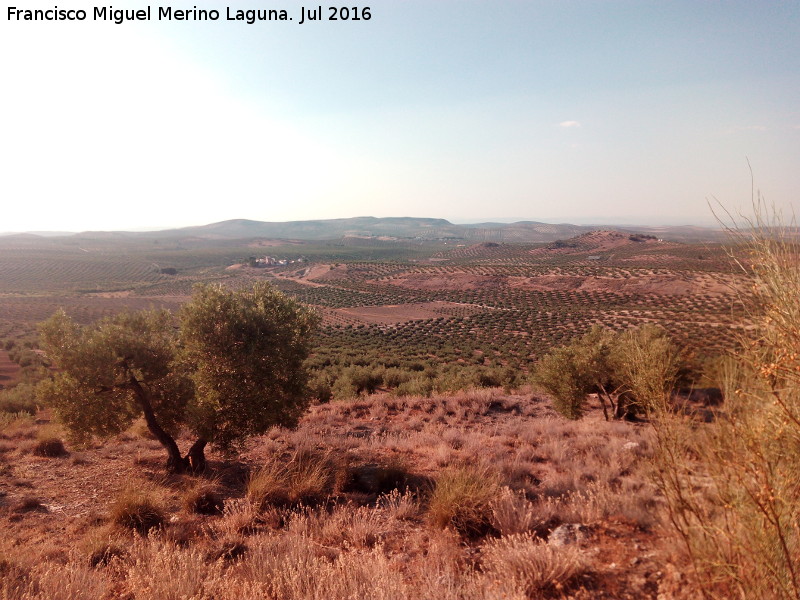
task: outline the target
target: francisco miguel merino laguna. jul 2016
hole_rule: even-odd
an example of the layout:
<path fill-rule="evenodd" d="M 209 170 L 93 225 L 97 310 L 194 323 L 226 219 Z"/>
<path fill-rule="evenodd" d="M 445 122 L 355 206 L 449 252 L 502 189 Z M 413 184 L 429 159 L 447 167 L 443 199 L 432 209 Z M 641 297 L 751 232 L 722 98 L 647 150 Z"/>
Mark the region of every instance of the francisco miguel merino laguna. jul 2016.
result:
<path fill-rule="evenodd" d="M 169 6 L 158 6 L 155 11 L 151 6 L 139 9 L 116 9 L 112 6 L 94 7 L 90 13 L 83 9 L 60 8 L 56 6 L 49 9 L 22 9 L 15 7 L 7 7 L 7 21 L 85 21 L 90 15 L 93 21 L 108 21 L 121 24 L 127 21 L 151 21 L 154 14 L 159 21 L 218 21 L 221 16 L 220 11 L 213 9 L 175 9 Z M 299 24 L 323 20 L 336 21 L 358 21 L 371 19 L 371 7 L 324 7 L 320 5 L 312 8 L 300 7 Z M 252 24 L 258 21 L 295 21 L 286 9 L 233 10 L 226 6 L 224 20 L 244 22 Z"/>

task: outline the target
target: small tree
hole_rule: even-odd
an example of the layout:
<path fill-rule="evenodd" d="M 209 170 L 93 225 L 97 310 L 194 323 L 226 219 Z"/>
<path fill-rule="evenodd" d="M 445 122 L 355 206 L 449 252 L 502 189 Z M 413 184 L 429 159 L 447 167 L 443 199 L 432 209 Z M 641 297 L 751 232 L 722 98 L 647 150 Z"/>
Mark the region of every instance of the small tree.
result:
<path fill-rule="evenodd" d="M 174 471 L 201 470 L 205 467 L 204 447 L 210 442 L 227 451 L 239 445 L 247 436 L 261 433 L 273 425 L 294 425 L 307 405 L 305 360 L 309 350 L 309 336 L 318 321 L 316 315 L 264 284 L 258 284 L 251 290 L 231 292 L 219 286 L 198 286 L 191 301 L 181 309 L 178 328 L 173 315 L 167 311 L 147 311 L 119 314 L 86 327 L 77 325 L 61 310 L 40 326 L 43 348 L 60 369 L 53 378 L 40 384 L 37 394 L 52 406 L 67 428 L 78 438 L 109 437 L 126 429 L 136 417 L 143 415 L 150 431 L 168 452 L 167 467 Z M 187 454 L 182 457 L 175 438 L 183 426 L 197 437 Z"/>
<path fill-rule="evenodd" d="M 626 398 L 634 403 L 633 409 L 648 412 L 665 408 L 669 396 L 677 381 L 680 363 L 679 353 L 665 331 L 656 325 L 646 324 L 638 328 L 626 331 L 620 334 L 610 359 L 612 371 L 622 393 L 622 398 Z"/>
<path fill-rule="evenodd" d="M 639 328 L 618 334 L 598 326 L 593 327 L 586 335 L 554 350 L 540 361 L 534 374 L 534 381 L 553 396 L 555 409 L 567 418 L 576 419 L 582 417 L 587 395 L 593 393 L 598 394 L 605 418 L 609 419 L 608 404 L 615 419 L 632 417 L 637 409 L 646 408 L 665 398 L 666 391 L 671 388 L 677 375 L 678 355 L 671 342 L 662 329 L 651 325 L 645 325 Z"/>
<path fill-rule="evenodd" d="M 610 364 L 610 355 L 614 337 L 612 332 L 599 326 L 594 326 L 586 335 L 554 350 L 540 361 L 534 374 L 534 381 L 554 397 L 556 410 L 568 418 L 579 419 L 583 413 L 587 394 L 597 393 L 601 401 L 605 417 L 609 419 L 607 402 L 615 409 L 614 393 L 616 386 Z"/>
<path fill-rule="evenodd" d="M 579 419 L 583 414 L 586 395 L 591 391 L 591 382 L 584 372 L 578 365 L 580 361 L 576 346 L 571 344 L 554 349 L 540 361 L 534 374 L 534 382 L 553 396 L 555 409 L 564 416 L 571 419 Z"/>

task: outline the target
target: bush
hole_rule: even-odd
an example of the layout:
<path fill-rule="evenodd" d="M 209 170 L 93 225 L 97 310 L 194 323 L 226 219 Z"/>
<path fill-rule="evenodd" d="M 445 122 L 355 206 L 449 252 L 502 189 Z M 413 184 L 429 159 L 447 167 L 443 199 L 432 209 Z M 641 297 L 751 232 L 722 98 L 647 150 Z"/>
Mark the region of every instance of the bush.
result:
<path fill-rule="evenodd" d="M 411 378 L 411 374 L 407 371 L 396 367 L 390 367 L 385 370 L 383 374 L 383 385 L 388 388 L 395 388 L 409 380 Z"/>
<path fill-rule="evenodd" d="M 333 395 L 330 376 L 325 372 L 318 372 L 309 380 L 309 392 L 312 398 L 316 398 L 320 403 L 326 403 L 330 401 Z"/>
<path fill-rule="evenodd" d="M 430 396 L 434 388 L 432 380 L 427 377 L 421 376 L 417 376 L 402 383 L 395 388 L 394 393 L 398 396 L 422 396 L 426 397 Z"/>
<path fill-rule="evenodd" d="M 69 454 L 60 438 L 51 434 L 50 434 L 40 436 L 33 448 L 33 454 L 38 456 L 54 458 L 67 456 Z"/>
<path fill-rule="evenodd" d="M 433 524 L 439 527 L 451 526 L 461 533 L 470 535 L 483 533 L 490 528 L 492 513 L 492 502 L 500 493 L 499 477 L 487 467 L 463 466 L 444 470 L 437 479 L 428 504 L 428 517 Z"/>
<path fill-rule="evenodd" d="M 753 220 L 747 221 L 743 230 L 732 229 L 733 240 L 738 244 L 731 255 L 750 280 L 750 293 L 742 298 L 748 305 L 751 325 L 737 352 L 717 368 L 725 400 L 722 408 L 725 416 L 699 429 L 691 422 L 662 410 L 655 420 L 657 469 L 653 472 L 669 507 L 669 520 L 693 565 L 693 585 L 707 597 L 729 597 L 783 599 L 800 599 L 800 502 L 800 379 L 800 254 L 794 226 L 787 231 L 776 216 L 767 212 L 758 199 Z"/>
<path fill-rule="evenodd" d="M 634 416 L 637 412 L 653 410 L 658 405 L 663 406 L 677 379 L 680 362 L 677 352 L 669 338 L 661 328 L 649 324 L 621 333 L 615 333 L 595 326 L 586 335 L 554 350 L 540 361 L 534 373 L 534 383 L 553 396 L 555 409 L 567 418 L 577 419 L 582 416 L 587 395 L 597 392 L 607 420 L 609 416 L 607 403 L 611 405 L 614 418 L 626 418 Z"/>
<path fill-rule="evenodd" d="M 492 575 L 498 580 L 512 582 L 529 598 L 541 597 L 542 592 L 560 592 L 576 579 L 586 568 L 586 562 L 579 549 L 574 546 L 556 547 L 537 539 L 531 534 L 524 533 L 505 536 L 498 539 L 489 540 L 482 549 L 482 559 L 484 571 Z"/>
<path fill-rule="evenodd" d="M 165 514 L 162 502 L 154 489 L 146 484 L 135 486 L 131 485 L 123 490 L 117 497 L 112 507 L 110 516 L 112 523 L 120 527 L 136 531 L 141 535 L 148 535 L 152 530 L 161 528 L 165 521 Z"/>
<path fill-rule="evenodd" d="M 224 507 L 224 503 L 223 499 L 219 493 L 218 488 L 215 482 L 199 481 L 190 487 L 184 494 L 182 500 L 183 507 L 189 512 L 204 515 L 209 515 L 222 514 Z"/>
<path fill-rule="evenodd" d="M 336 400 L 346 400 L 358 397 L 358 391 L 349 374 L 341 374 L 335 381 L 331 387 L 332 398 Z"/>
<path fill-rule="evenodd" d="M 35 390 L 35 386 L 29 383 L 20 383 L 12 388 L 0 390 L 0 412 L 11 413 L 25 412 L 34 415 L 38 408 L 36 403 Z"/>
<path fill-rule="evenodd" d="M 246 495 L 249 501 L 262 510 L 271 505 L 283 506 L 320 501 L 330 495 L 342 476 L 342 470 L 330 453 L 320 453 L 313 450 L 301 448 L 295 451 L 288 461 L 283 462 L 278 459 L 272 460 L 251 474 L 247 484 Z"/>
<path fill-rule="evenodd" d="M 583 414 L 586 397 L 593 387 L 587 373 L 580 369 L 580 350 L 575 344 L 557 348 L 542 359 L 537 366 L 534 375 L 534 383 L 553 396 L 555 410 L 567 418 L 572 419 L 579 419 Z"/>

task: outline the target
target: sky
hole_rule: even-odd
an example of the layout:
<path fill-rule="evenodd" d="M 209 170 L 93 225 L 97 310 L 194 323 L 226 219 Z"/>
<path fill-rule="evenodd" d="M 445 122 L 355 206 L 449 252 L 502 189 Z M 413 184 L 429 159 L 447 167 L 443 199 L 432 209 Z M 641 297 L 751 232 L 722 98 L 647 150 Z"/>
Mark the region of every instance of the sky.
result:
<path fill-rule="evenodd" d="M 283 1 L 167 3 L 115 2 L 113 9 L 151 9 L 150 21 L 94 21 L 94 7 L 112 6 L 76 0 L 52 3 L 17 0 L 3 5 L 0 23 L 0 231 L 130 230 L 198 225 L 230 219 L 277 221 L 375 216 L 437 217 L 459 222 L 530 220 L 587 224 L 714 224 L 709 202 L 748 214 L 753 180 L 769 202 L 788 212 L 800 195 L 800 2 L 560 0 L 556 1 L 384 0 L 355 5 L 361 20 L 329 20 L 332 7 Z M 44 10 L 86 10 L 85 21 L 25 21 L 10 9 Z M 266 9 L 285 10 L 291 21 L 228 21 L 228 11 Z M 158 20 L 159 7 L 219 11 L 219 20 Z M 307 19 L 321 6 L 322 20 Z"/>

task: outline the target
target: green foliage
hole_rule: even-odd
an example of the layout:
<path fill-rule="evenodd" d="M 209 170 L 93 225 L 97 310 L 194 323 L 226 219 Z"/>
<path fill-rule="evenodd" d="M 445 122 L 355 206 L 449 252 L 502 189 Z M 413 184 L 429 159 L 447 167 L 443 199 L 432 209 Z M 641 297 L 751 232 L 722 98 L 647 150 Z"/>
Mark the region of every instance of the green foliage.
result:
<path fill-rule="evenodd" d="M 28 383 L 21 383 L 12 388 L 0 390 L 0 412 L 11 413 L 25 412 L 32 415 L 36 413 L 37 407 L 35 392 L 35 385 Z"/>
<path fill-rule="evenodd" d="M 348 374 L 343 374 L 337 377 L 331 388 L 332 397 L 336 400 L 347 400 L 355 398 L 358 396 L 358 389 Z"/>
<path fill-rule="evenodd" d="M 275 425 L 294 426 L 309 404 L 308 376 L 303 364 L 309 353 L 311 334 L 320 319 L 315 312 L 300 305 L 264 283 L 257 283 L 253 288 L 231 292 L 219 286 L 198 286 L 191 301 L 182 308 L 180 314 L 181 364 L 190 374 L 195 390 L 195 401 L 189 412 L 188 421 L 195 433 L 224 449 L 230 449 L 243 442 L 247 436 L 263 432 Z"/>
<path fill-rule="evenodd" d="M 579 357 L 574 346 L 564 346 L 554 350 L 540 361 L 534 375 L 534 382 L 553 396 L 555 409 L 564 416 L 571 419 L 577 419 L 582 416 L 586 396 L 590 389 L 589 381 L 584 372 L 578 368 Z"/>
<path fill-rule="evenodd" d="M 553 396 L 555 409 L 567 418 L 577 419 L 582 416 L 587 393 L 603 393 L 614 386 L 612 369 L 609 362 L 614 334 L 596 325 L 584 336 L 554 350 L 540 361 L 534 374 L 534 382 Z"/>
<path fill-rule="evenodd" d="M 427 397 L 431 395 L 434 386 L 432 380 L 428 377 L 417 375 L 410 379 L 409 379 L 398 385 L 394 392 L 398 396 L 422 396 Z"/>
<path fill-rule="evenodd" d="M 555 409 L 568 418 L 577 419 L 582 416 L 587 394 L 597 393 L 606 411 L 605 403 L 610 401 L 616 417 L 622 417 L 639 410 L 650 410 L 657 405 L 663 405 L 676 380 L 680 363 L 677 351 L 669 338 L 661 328 L 651 325 L 644 326 L 617 334 L 595 325 L 586 335 L 554 350 L 540 361 L 534 374 L 534 382 L 553 396 Z"/>
<path fill-rule="evenodd" d="M 293 426 L 307 406 L 307 374 L 302 364 L 308 353 L 310 334 L 317 321 L 316 315 L 262 283 L 249 290 L 228 291 L 219 286 L 201 286 L 180 312 L 179 328 L 169 311 L 145 311 L 115 315 L 88 326 L 79 326 L 61 310 L 40 326 L 42 346 L 60 369 L 50 380 L 42 382 L 36 391 L 41 401 L 49 403 L 74 437 L 84 441 L 92 436 L 109 437 L 125 431 L 142 413 L 152 434 L 168 449 L 170 466 L 178 470 L 191 458 L 181 459 L 174 438 L 182 426 L 186 426 L 198 437 L 193 458 L 201 459 L 206 442 L 230 451 L 250 435 L 264 432 L 273 425 Z"/>
<path fill-rule="evenodd" d="M 148 391 L 159 425 L 168 432 L 176 433 L 193 395 L 191 383 L 175 360 L 177 334 L 171 314 L 166 311 L 145 311 L 134 313 L 121 313 L 86 327 L 80 326 L 60 310 L 40 326 L 41 343 L 48 355 L 60 368 L 53 378 L 40 384 L 37 390 L 39 400 L 52 406 L 61 421 L 78 441 L 85 441 L 94 435 L 105 438 L 118 434 L 127 429 L 142 412 L 136 393 L 135 381 Z"/>
<path fill-rule="evenodd" d="M 324 403 L 328 402 L 332 399 L 333 395 L 331 384 L 331 377 L 329 373 L 323 372 L 318 372 L 309 380 L 309 393 L 311 398 L 316 398 L 319 402 Z"/>
<path fill-rule="evenodd" d="M 680 363 L 679 353 L 664 330 L 654 325 L 646 324 L 638 328 L 627 331 L 619 335 L 614 351 L 610 357 L 614 377 L 620 384 L 624 391 L 632 396 L 638 407 L 648 412 L 665 407 L 670 393 L 677 379 Z"/>

